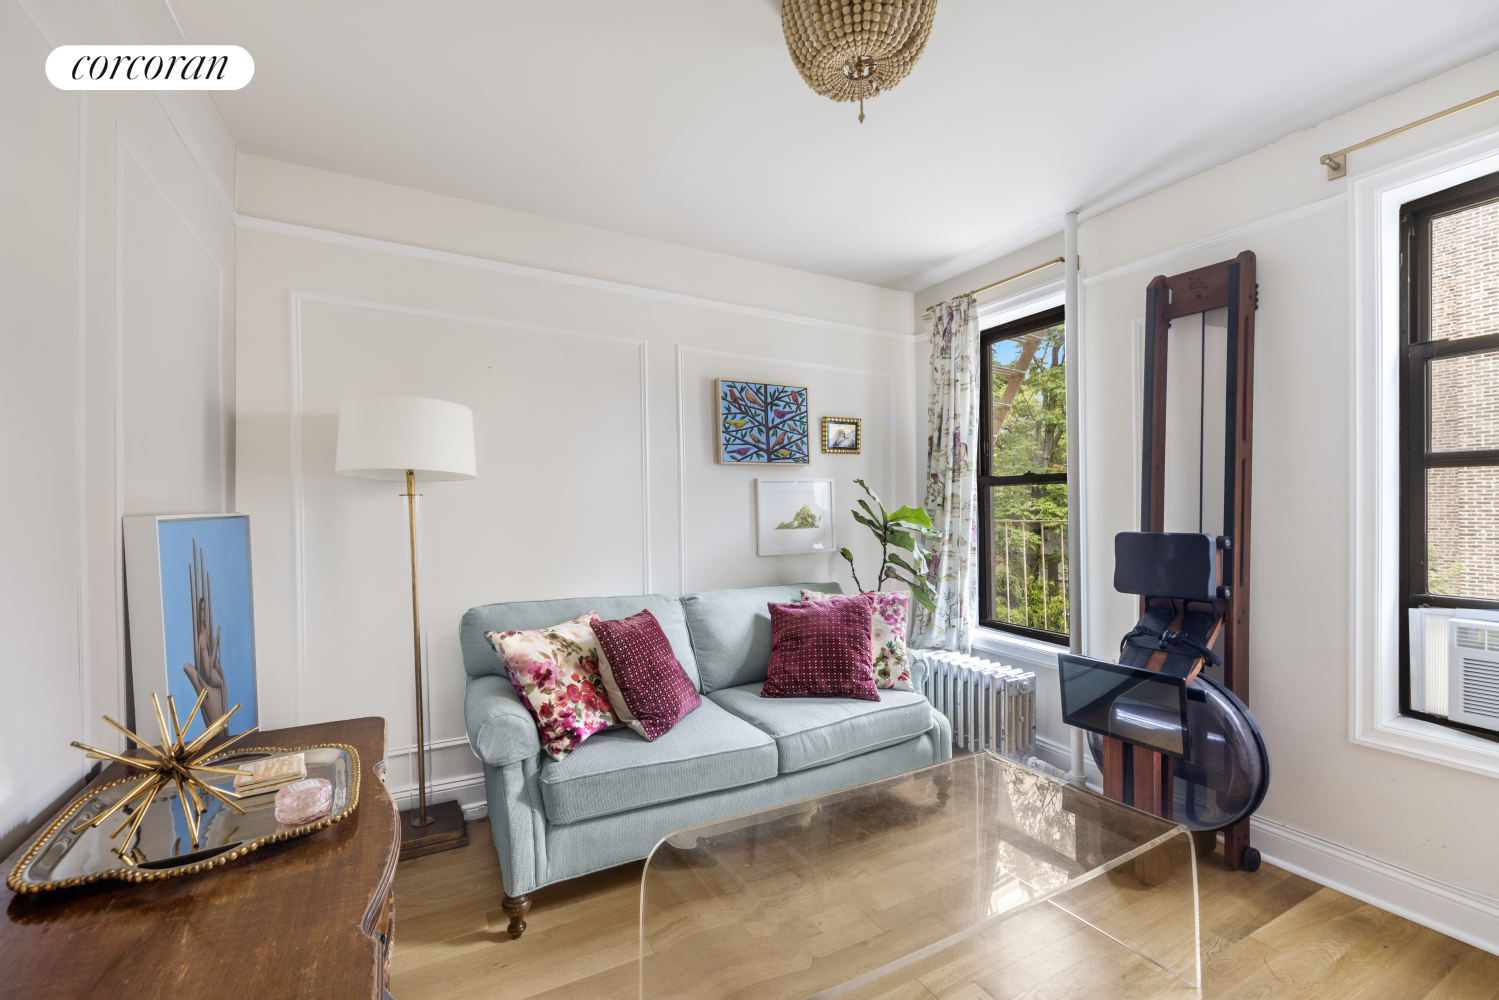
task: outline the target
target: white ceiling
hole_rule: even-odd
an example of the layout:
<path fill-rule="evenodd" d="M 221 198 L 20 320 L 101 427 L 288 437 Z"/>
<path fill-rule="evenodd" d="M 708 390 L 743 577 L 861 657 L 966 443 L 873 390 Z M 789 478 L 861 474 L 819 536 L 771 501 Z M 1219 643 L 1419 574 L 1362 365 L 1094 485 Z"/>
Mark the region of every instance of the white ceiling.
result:
<path fill-rule="evenodd" d="M 171 4 L 188 41 L 244 45 L 256 59 L 256 77 L 245 90 L 214 95 L 241 150 L 814 272 L 907 289 L 924 287 L 1060 228 L 1062 213 L 1117 205 L 1498 48 L 1499 8 L 1492 0 L 1147 0 L 940 1 L 929 47 L 910 78 L 866 106 L 867 119 L 808 90 L 785 53 L 777 0 L 450 0 L 416 3 L 406 0 L 176 0 Z"/>

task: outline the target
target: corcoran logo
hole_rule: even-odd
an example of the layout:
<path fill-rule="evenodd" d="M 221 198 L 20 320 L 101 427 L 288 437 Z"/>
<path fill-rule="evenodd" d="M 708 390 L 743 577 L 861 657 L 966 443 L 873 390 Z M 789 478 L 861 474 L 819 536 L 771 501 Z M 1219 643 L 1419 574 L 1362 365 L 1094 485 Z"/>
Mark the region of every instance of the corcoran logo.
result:
<path fill-rule="evenodd" d="M 249 83 L 254 73 L 254 61 L 248 52 L 240 46 L 138 45 L 110 45 L 100 46 L 66 45 L 53 49 L 46 61 L 46 75 L 55 87 L 65 90 L 237 90 Z"/>

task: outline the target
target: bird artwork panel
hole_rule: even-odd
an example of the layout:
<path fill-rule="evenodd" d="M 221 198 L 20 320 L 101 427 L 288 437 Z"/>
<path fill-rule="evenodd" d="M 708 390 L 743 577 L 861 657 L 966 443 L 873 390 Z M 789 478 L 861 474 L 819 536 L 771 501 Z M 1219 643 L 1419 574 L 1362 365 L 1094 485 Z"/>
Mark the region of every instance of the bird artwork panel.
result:
<path fill-rule="evenodd" d="M 720 464 L 805 464 L 810 462 L 808 391 L 806 387 L 791 386 L 720 379 L 718 383 L 718 442 L 717 459 Z"/>

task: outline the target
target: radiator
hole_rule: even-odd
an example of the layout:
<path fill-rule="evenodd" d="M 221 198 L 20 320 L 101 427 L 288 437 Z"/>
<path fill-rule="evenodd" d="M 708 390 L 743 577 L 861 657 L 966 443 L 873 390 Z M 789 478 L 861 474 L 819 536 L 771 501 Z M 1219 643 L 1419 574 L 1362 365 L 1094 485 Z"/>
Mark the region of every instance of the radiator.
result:
<path fill-rule="evenodd" d="M 924 654 L 929 669 L 923 692 L 932 705 L 952 724 L 954 744 L 963 749 L 973 751 L 987 749 L 1004 756 L 1019 759 L 1033 752 L 1036 740 L 1036 675 L 969 655 L 942 651 Z"/>

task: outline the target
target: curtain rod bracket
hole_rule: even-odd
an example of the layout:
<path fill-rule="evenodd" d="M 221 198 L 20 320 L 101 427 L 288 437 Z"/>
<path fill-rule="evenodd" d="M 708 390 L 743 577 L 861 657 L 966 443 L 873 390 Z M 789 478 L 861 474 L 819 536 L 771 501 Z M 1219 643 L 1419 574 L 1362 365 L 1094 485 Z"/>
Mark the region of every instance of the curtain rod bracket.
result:
<path fill-rule="evenodd" d="M 1426 117 L 1420 120 L 1392 130 L 1360 143 L 1323 155 L 1318 162 L 1327 167 L 1329 181 L 1346 176 L 1348 153 L 1367 147 L 1499 97 L 1499 91 L 1495 91 L 1464 103 Z"/>

